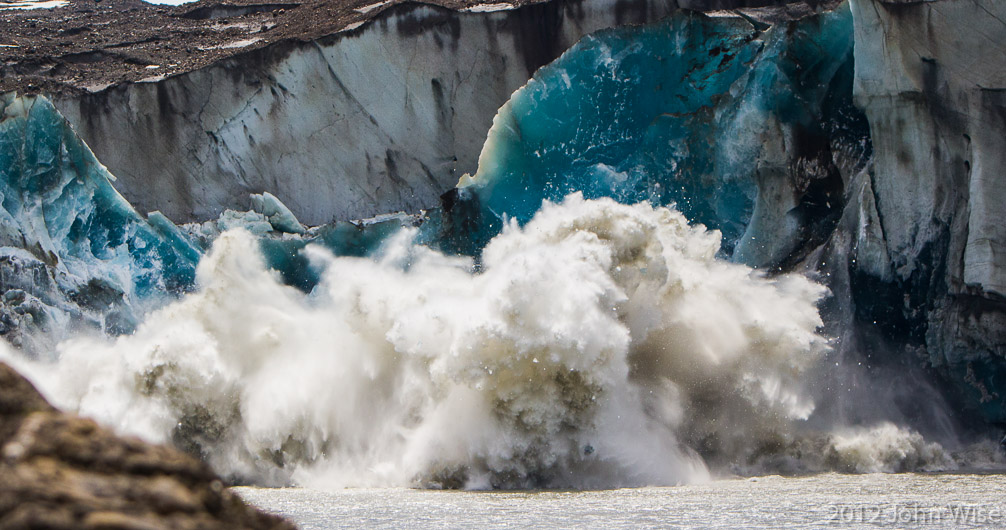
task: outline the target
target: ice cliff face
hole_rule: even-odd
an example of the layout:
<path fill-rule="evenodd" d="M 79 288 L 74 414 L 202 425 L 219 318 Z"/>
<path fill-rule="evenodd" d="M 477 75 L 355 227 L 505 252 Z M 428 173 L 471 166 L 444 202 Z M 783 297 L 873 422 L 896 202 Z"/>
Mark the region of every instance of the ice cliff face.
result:
<path fill-rule="evenodd" d="M 206 247 L 224 230 L 240 226 L 259 237 L 262 251 L 269 266 L 283 272 L 288 283 L 306 288 L 315 281 L 298 251 L 311 242 L 322 245 L 342 255 L 366 255 L 383 239 L 414 220 L 407 216 L 390 216 L 360 225 L 339 223 L 309 229 L 301 225 L 287 208 L 269 193 L 249 197 L 253 210 L 242 212 L 226 211 L 217 220 L 179 227 L 158 211 L 141 216 L 113 187 L 114 179 L 47 98 L 7 95 L 0 98 L 0 291 L 0 336 L 33 354 L 49 355 L 53 344 L 71 334 L 107 333 L 112 336 L 131 332 L 144 312 L 193 287 L 196 267 Z"/>
<path fill-rule="evenodd" d="M 488 117 L 533 68 L 593 27 L 654 19 L 666 14 L 664 8 L 600 3 L 550 5 L 478 16 L 413 5 L 379 18 L 366 28 L 323 41 L 269 47 L 209 68 L 155 83 L 127 85 L 79 99 L 57 101 L 112 161 L 142 168 L 115 182 L 116 188 L 132 193 L 139 208 L 173 210 L 175 220 L 245 204 L 255 212 L 225 212 L 216 220 L 179 229 L 158 212 L 145 219 L 110 186 L 113 179 L 47 99 L 8 97 L 8 169 L 9 254 L 56 256 L 27 268 L 41 278 L 69 277 L 73 281 L 34 283 L 26 295 L 39 297 L 37 314 L 86 315 L 97 327 L 113 333 L 130 330 L 141 301 L 189 288 L 202 250 L 222 231 L 239 225 L 260 236 L 268 264 L 282 271 L 287 282 L 309 289 L 317 279 L 297 252 L 309 243 L 319 243 L 342 255 L 363 255 L 412 218 L 392 218 L 359 226 L 341 223 L 308 230 L 276 195 L 294 190 L 327 218 L 430 204 L 456 181 L 450 170 L 456 153 L 466 152 L 472 166 L 483 137 L 479 116 Z M 841 13 L 825 26 L 801 26 L 792 40 L 779 30 L 767 39 L 739 16 L 715 19 L 681 13 L 665 24 L 642 30 L 627 28 L 587 42 L 534 86 L 543 87 L 566 75 L 603 82 L 601 87 L 579 86 L 581 98 L 600 87 L 634 125 L 631 133 L 618 131 L 619 115 L 597 115 L 593 133 L 566 151 L 606 145 L 604 131 L 633 135 L 635 171 L 661 174 L 674 164 L 693 193 L 703 185 L 715 190 L 714 157 L 720 170 L 775 156 L 783 145 L 775 142 L 771 156 L 756 149 L 735 161 L 710 150 L 711 141 L 733 133 L 777 138 L 775 129 L 804 131 L 821 141 L 824 132 L 811 120 L 825 107 L 841 107 L 827 101 L 832 93 L 845 94 L 851 72 L 849 16 Z M 748 220 L 757 191 L 745 167 L 720 205 L 696 197 L 690 216 L 716 210 L 723 223 L 707 215 L 699 219 L 728 231 L 732 248 Z M 424 241 L 451 249 L 454 240 L 469 240 L 465 249 L 475 253 L 492 233 L 470 234 L 465 225 L 433 222 L 424 227 Z M 690 205 L 684 191 L 660 192 L 611 180 L 603 191 L 627 202 L 646 199 Z M 544 198 L 557 199 L 583 186 L 575 182 L 549 189 L 530 189 L 521 197 L 521 219 L 528 219 Z M 819 41 L 826 51 L 803 81 L 792 73 L 802 45 Z M 674 156 L 649 168 L 658 158 L 639 159 L 645 148 L 669 155 L 672 141 L 684 143 L 689 131 L 703 131 L 703 138 L 677 149 L 699 154 Z M 610 44 L 627 52 L 605 63 L 612 68 L 589 73 L 590 64 Z M 61 173 L 53 188 L 29 186 L 19 175 Z M 21 289 L 27 265 L 12 261 L 6 287 Z M 789 94 L 783 114 L 773 112 L 773 90 Z M 542 101 L 533 103 L 542 117 L 568 110 Z M 569 159 L 555 159 L 552 173 L 579 171 Z M 10 295 L 12 315 L 25 313 L 18 290 Z M 619 169 L 594 160 L 589 167 L 619 177 Z M 625 64 L 624 76 L 604 85 L 602 77 Z M 11 316 L 7 331 L 36 329 Z M 57 334 L 76 319 L 62 318 L 62 324 L 42 327 Z M 43 217 L 33 213 L 33 202 L 43 202 L 51 209 Z M 427 170 L 438 156 L 444 170 L 438 178 Z M 375 163 L 370 148 L 381 150 L 385 159 Z M 661 102 L 661 83 L 674 98 Z M 609 148 L 605 161 L 625 155 Z M 45 160 L 31 154 L 47 145 Z M 754 132 L 746 123 L 766 119 Z M 656 116 L 658 123 L 647 132 L 645 124 Z M 284 172 L 262 169 L 290 164 Z M 644 35 L 646 44 L 629 42 L 638 35 Z M 525 167 L 516 157 L 501 161 Z M 753 75 L 744 73 L 757 57 Z M 462 78 L 459 65 L 472 67 Z M 354 197 L 361 186 L 374 188 Z"/>
<path fill-rule="evenodd" d="M 462 13 L 432 6 L 406 5 L 390 9 L 366 25 L 312 42 L 285 42 L 234 57 L 203 69 L 154 83 L 125 84 L 94 94 L 55 100 L 56 105 L 119 180 L 116 187 L 141 211 L 159 210 L 179 222 L 214 218 L 227 208 L 248 208 L 247 195 L 268 191 L 278 196 L 304 223 L 319 224 L 402 210 L 413 212 L 437 205 L 440 194 L 454 186 L 462 171 L 472 171 L 494 113 L 538 69 L 589 32 L 616 25 L 660 20 L 675 8 L 670 4 L 640 0 L 585 0 L 581 2 L 553 2 L 497 12 Z"/>
<path fill-rule="evenodd" d="M 165 216 L 155 212 L 144 218 L 111 187 L 113 178 L 46 99 L 8 95 L 0 99 L 0 271 L 3 293 L 0 303 L 0 331 L 16 344 L 44 339 L 46 333 L 84 327 L 116 333 L 130 330 L 137 304 L 150 303 L 167 293 L 178 291 L 191 284 L 200 253 Z"/>
<path fill-rule="evenodd" d="M 819 270 L 835 293 L 826 310 L 834 334 L 842 337 L 837 356 L 875 371 L 907 372 L 920 364 L 933 368 L 951 396 L 993 422 L 1006 422 L 1003 389 L 1006 319 L 1003 297 L 1003 230 L 999 217 L 1003 155 L 1003 49 L 1006 38 L 1004 8 L 986 3 L 935 2 L 860 2 L 820 17 L 776 26 L 762 34 L 744 21 L 680 17 L 661 26 L 597 33 L 542 70 L 499 111 L 480 159 L 479 170 L 448 199 L 444 222 L 451 229 L 491 237 L 507 218 L 527 220 L 543 198 L 554 199 L 575 190 L 625 201 L 674 202 L 691 219 L 723 231 L 725 253 L 735 260 L 762 267 L 807 267 Z M 848 100 L 852 92 L 869 122 L 868 130 Z M 963 35 L 951 28 L 973 19 L 976 30 Z M 855 34 L 855 81 L 850 80 L 853 30 Z M 972 52 L 985 46 L 991 52 L 975 60 Z M 863 383 L 852 380 L 834 383 L 852 388 Z"/>
<path fill-rule="evenodd" d="M 555 201 L 576 190 L 590 197 L 609 196 L 628 203 L 646 200 L 658 204 L 674 203 L 690 219 L 723 232 L 725 254 L 752 266 L 779 266 L 801 248 L 829 234 L 842 207 L 845 181 L 869 155 L 866 121 L 852 105 L 852 19 L 847 9 L 778 25 L 764 32 L 739 16 L 711 18 L 700 14 L 679 14 L 662 23 L 640 28 L 622 28 L 590 35 L 540 72 L 499 111 L 481 155 L 477 174 L 463 177 L 456 199 L 449 205 L 448 220 L 470 226 L 485 239 L 494 235 L 507 217 L 523 222 L 531 217 L 544 199 Z"/>
<path fill-rule="evenodd" d="M 860 310 L 882 321 L 899 323 L 890 333 L 908 335 L 929 362 L 948 371 L 972 402 L 980 404 L 988 418 L 1006 423 L 1006 358 L 1006 225 L 1002 224 L 1006 195 L 1006 45 L 1006 3 L 992 0 L 911 2 L 884 0 L 851 0 L 856 30 L 856 63 L 855 100 L 868 117 L 875 150 L 865 206 L 877 209 L 873 230 L 876 248 L 859 259 L 863 291 L 859 296 Z M 883 280 L 882 292 L 870 294 L 874 279 Z"/>

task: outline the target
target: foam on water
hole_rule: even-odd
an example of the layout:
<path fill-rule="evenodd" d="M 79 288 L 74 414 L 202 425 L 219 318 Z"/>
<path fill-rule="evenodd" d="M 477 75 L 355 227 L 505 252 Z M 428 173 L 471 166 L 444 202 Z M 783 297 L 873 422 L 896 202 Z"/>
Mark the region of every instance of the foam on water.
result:
<path fill-rule="evenodd" d="M 833 454 L 827 456 L 834 459 L 837 468 L 844 471 L 860 473 L 893 472 L 924 470 L 943 470 L 957 468 L 949 454 L 938 444 L 925 441 L 920 434 L 904 430 L 889 422 L 885 422 L 870 428 L 859 428 L 842 430 L 835 433 L 833 443 Z"/>
<path fill-rule="evenodd" d="M 304 530 L 330 530 L 340 528 L 400 529 L 405 521 L 410 529 L 457 529 L 568 528 L 608 530 L 650 528 L 757 529 L 801 528 L 806 529 L 834 528 L 874 530 L 878 528 L 948 529 L 1001 528 L 1006 520 L 1006 500 L 1001 493 L 1006 484 L 1006 475 L 924 474 L 853 475 L 828 473 L 802 477 L 769 476 L 745 479 L 722 480 L 668 488 L 638 488 L 597 491 L 549 491 L 521 494 L 490 492 L 448 492 L 397 488 L 385 489 L 345 489 L 333 491 L 287 488 L 239 488 L 235 490 L 242 498 L 264 509 L 288 517 Z"/>

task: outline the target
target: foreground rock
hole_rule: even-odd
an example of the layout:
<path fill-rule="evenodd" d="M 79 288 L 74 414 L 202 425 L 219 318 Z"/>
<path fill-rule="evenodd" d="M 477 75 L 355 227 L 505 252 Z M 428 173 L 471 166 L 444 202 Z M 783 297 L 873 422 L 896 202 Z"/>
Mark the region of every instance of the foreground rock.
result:
<path fill-rule="evenodd" d="M 173 449 L 147 444 L 136 439 L 120 438 L 90 420 L 59 412 L 46 402 L 30 383 L 5 364 L 0 363 L 0 528 L 174 528 L 183 529 L 216 528 L 291 529 L 293 525 L 277 517 L 258 512 L 225 489 L 217 476 L 204 464 Z"/>

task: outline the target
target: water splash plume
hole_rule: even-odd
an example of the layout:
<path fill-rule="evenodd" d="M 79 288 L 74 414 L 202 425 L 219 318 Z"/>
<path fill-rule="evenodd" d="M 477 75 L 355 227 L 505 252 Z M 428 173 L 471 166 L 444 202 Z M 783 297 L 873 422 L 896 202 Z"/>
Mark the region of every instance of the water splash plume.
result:
<path fill-rule="evenodd" d="M 233 478 L 262 484 L 345 485 L 416 485 L 458 487 L 601 487 L 678 483 L 708 476 L 702 456 L 713 454 L 744 461 L 760 444 L 794 436 L 794 426 L 813 412 L 803 376 L 828 350 L 816 305 L 827 289 L 795 273 L 769 277 L 748 267 L 717 259 L 720 233 L 689 224 L 680 212 L 647 204 L 623 205 L 608 199 L 586 200 L 576 193 L 557 204 L 547 203 L 523 228 L 512 222 L 486 247 L 479 260 L 451 257 L 414 243 L 415 230 L 404 230 L 387 242 L 378 259 L 338 257 L 319 247 L 305 249 L 323 279 L 309 296 L 280 282 L 277 273 L 266 268 L 255 238 L 240 229 L 223 233 L 197 268 L 197 291 L 149 315 L 133 334 L 115 339 L 77 338 L 60 344 L 58 366 L 29 370 L 57 403 L 148 439 L 173 442 L 201 455 Z"/>

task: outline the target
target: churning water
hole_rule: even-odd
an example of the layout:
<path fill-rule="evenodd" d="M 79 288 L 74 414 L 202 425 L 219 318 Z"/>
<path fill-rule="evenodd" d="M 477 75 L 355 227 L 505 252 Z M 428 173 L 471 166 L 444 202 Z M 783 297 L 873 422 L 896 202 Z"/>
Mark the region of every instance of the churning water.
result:
<path fill-rule="evenodd" d="M 1006 528 L 1006 475 L 897 474 L 848 475 L 826 474 L 787 479 L 779 476 L 724 480 L 675 487 L 623 489 L 601 491 L 469 492 L 398 489 L 356 489 L 332 490 L 236 488 L 237 494 L 267 511 L 287 516 L 305 530 L 349 528 L 429 529 L 562 528 L 633 529 L 638 528 L 816 528 Z"/>

